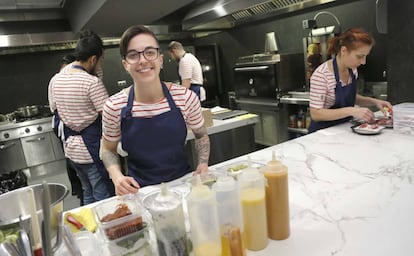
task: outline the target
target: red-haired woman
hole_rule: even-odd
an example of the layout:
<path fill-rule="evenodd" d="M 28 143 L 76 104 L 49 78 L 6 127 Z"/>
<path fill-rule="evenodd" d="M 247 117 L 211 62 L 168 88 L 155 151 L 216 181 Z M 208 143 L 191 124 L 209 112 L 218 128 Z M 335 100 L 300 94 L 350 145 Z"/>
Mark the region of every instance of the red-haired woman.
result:
<path fill-rule="evenodd" d="M 375 118 L 373 113 L 367 106 L 374 106 L 383 111 L 385 107 L 392 109 L 391 103 L 378 99 L 367 97 L 357 94 L 356 80 L 358 75 L 357 68 L 366 63 L 366 58 L 375 43 L 375 41 L 371 34 L 360 28 L 352 28 L 345 31 L 338 36 L 332 38 L 329 43 L 328 54 L 335 56 L 332 59 L 325 62 L 318 67 L 311 76 L 310 85 L 310 110 L 312 121 L 309 128 L 309 132 L 313 132 L 317 130 L 329 127 L 349 121 L 353 117 L 370 123 Z"/>

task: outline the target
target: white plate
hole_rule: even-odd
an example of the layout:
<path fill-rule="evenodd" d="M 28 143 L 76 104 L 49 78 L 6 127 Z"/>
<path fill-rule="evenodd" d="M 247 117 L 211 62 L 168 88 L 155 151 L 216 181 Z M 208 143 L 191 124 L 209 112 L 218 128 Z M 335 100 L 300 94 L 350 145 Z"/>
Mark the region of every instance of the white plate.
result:
<path fill-rule="evenodd" d="M 381 133 L 381 131 L 386 127 L 382 126 L 378 126 L 377 128 L 373 129 L 369 123 L 366 128 L 362 128 L 360 127 L 367 124 L 364 124 L 360 125 L 351 127 L 354 132 L 359 134 L 366 135 L 372 135 Z"/>

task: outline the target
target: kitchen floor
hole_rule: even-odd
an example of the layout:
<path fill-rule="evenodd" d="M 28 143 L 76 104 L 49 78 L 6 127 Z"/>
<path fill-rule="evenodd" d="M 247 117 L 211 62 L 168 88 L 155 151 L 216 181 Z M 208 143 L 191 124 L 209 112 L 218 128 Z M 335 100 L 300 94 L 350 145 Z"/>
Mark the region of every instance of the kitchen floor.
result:
<path fill-rule="evenodd" d="M 48 182 L 49 183 L 59 183 L 64 185 L 69 189 L 69 193 L 68 194 L 64 200 L 63 207 L 64 205 L 64 211 L 79 207 L 80 205 L 80 201 L 75 194 L 75 196 L 72 195 L 72 194 L 70 182 L 66 171 L 64 161 L 63 162 L 60 166 L 60 168 L 52 173 L 48 173 L 48 174 L 35 177 L 28 177 L 28 184 L 30 185 L 37 184 L 41 184 L 44 180 Z"/>

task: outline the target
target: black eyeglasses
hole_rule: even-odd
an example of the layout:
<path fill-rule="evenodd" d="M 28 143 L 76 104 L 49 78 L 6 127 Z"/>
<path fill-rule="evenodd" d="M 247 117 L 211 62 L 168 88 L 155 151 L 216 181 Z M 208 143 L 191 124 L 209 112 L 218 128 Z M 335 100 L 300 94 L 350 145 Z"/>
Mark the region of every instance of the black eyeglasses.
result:
<path fill-rule="evenodd" d="M 140 57 L 141 53 L 147 61 L 151 61 L 156 60 L 159 54 L 159 48 L 150 47 L 146 47 L 143 51 L 130 50 L 124 57 L 125 60 L 130 64 L 135 64 L 139 61 Z"/>

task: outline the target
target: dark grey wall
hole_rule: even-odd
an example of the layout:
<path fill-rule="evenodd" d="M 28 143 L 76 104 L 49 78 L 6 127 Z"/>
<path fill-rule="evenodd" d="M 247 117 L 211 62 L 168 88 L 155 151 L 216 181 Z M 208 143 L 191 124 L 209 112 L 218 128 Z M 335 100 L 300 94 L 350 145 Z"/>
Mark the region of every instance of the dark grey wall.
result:
<path fill-rule="evenodd" d="M 236 61 L 237 57 L 256 53 L 260 53 L 264 51 L 265 39 L 265 33 L 275 31 L 280 53 L 303 53 L 303 47 L 302 38 L 308 36 L 309 30 L 302 30 L 302 20 L 307 19 L 312 19 L 319 11 L 328 11 L 337 16 L 342 26 L 342 30 L 355 26 L 362 27 L 371 32 L 375 38 L 377 42 L 367 59 L 367 63 L 365 67 L 360 67 L 359 71 L 364 77 L 366 81 L 384 81 L 382 74 L 386 67 L 386 35 L 378 33 L 375 24 L 375 4 L 376 0 L 349 1 L 344 4 L 326 7 L 322 6 L 309 12 L 291 15 L 275 19 L 269 19 L 256 24 L 246 25 L 240 27 L 203 38 L 197 39 L 194 44 L 201 45 L 216 42 L 220 49 L 220 58 L 222 70 L 223 83 L 226 92 L 233 89 L 233 76 L 232 69 Z M 336 25 L 335 20 L 329 15 L 319 15 L 317 19 L 318 26 Z M 227 96 L 222 94 L 221 100 L 225 105 Z"/>
<path fill-rule="evenodd" d="M 414 74 L 413 70 L 414 64 L 414 39 L 413 35 L 414 27 L 414 20 L 412 16 L 414 12 L 414 1 L 394 1 L 388 0 L 388 43 L 387 56 L 388 60 L 387 64 L 388 80 L 388 99 L 394 104 L 404 102 L 414 102 Z"/>
<path fill-rule="evenodd" d="M 368 57 L 366 66 L 359 69 L 364 76 L 366 81 L 383 81 L 382 72 L 386 69 L 387 35 L 377 33 L 375 25 L 375 0 L 361 0 L 359 1 L 337 1 L 345 4 L 337 5 L 314 9 L 308 11 L 262 21 L 258 23 L 239 27 L 213 35 L 195 40 L 195 42 L 183 42 L 184 45 L 206 45 L 215 43 L 219 46 L 221 71 L 224 92 L 220 97 L 221 104 L 227 104 L 227 91 L 233 90 L 233 74 L 232 69 L 238 56 L 264 52 L 265 33 L 274 31 L 277 36 L 280 53 L 303 53 L 302 39 L 310 32 L 302 29 L 302 19 L 312 19 L 318 11 L 329 11 L 335 14 L 339 19 L 343 28 L 355 26 L 361 26 L 372 32 L 378 42 Z M 8 113 L 20 106 L 32 104 L 47 104 L 47 87 L 50 79 L 58 69 L 61 57 L 69 51 L 57 51 L 53 52 L 28 53 L 9 55 L 0 55 L 0 114 Z M 126 80 L 128 86 L 132 82 L 129 76 L 124 70 L 121 64 L 118 47 L 105 49 L 104 74 L 104 83 L 110 95 L 121 90 L 117 85 L 117 80 Z M 405 48 L 409 42 L 412 26 L 406 29 L 395 28 L 389 27 L 390 35 L 395 32 L 395 40 L 403 40 L 405 44 L 400 45 L 400 49 Z M 176 79 L 176 64 L 168 61 L 169 56 L 164 54 L 165 68 L 160 77 L 168 81 Z M 403 4 L 398 4 L 400 9 L 396 10 L 394 15 L 400 18 L 400 23 L 409 22 L 405 17 L 410 17 L 411 13 L 406 7 L 406 0 Z M 323 15 L 318 18 L 318 26 L 335 24 L 334 20 L 328 15 Z M 395 83 L 395 87 L 401 84 L 404 88 L 409 86 L 408 82 L 402 82 Z M 161 47 L 165 53 L 168 42 L 161 42 Z M 392 66 L 399 60 L 407 61 L 400 54 Z M 398 73 L 395 69 L 389 71 L 389 76 Z M 407 62 L 402 62 L 401 68 L 408 68 Z M 406 15 L 400 15 L 397 13 L 406 11 Z M 406 72 L 408 77 L 411 73 L 414 77 L 413 72 Z M 388 65 L 388 69 L 393 68 Z"/>

